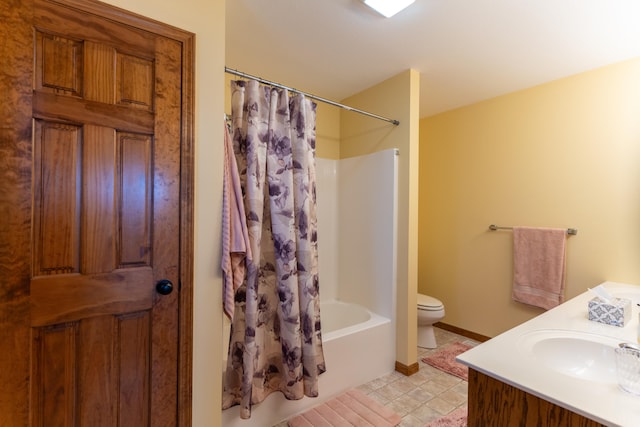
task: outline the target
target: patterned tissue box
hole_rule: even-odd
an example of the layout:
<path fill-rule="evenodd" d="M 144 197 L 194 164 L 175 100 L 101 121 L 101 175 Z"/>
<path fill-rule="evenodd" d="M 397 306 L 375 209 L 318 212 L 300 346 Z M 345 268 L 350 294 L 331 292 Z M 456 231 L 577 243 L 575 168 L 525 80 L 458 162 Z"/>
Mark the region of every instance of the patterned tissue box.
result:
<path fill-rule="evenodd" d="M 594 321 L 614 326 L 623 327 L 631 317 L 631 300 L 624 298 L 613 298 L 611 303 L 607 303 L 598 297 L 595 297 L 588 302 L 588 319 Z"/>

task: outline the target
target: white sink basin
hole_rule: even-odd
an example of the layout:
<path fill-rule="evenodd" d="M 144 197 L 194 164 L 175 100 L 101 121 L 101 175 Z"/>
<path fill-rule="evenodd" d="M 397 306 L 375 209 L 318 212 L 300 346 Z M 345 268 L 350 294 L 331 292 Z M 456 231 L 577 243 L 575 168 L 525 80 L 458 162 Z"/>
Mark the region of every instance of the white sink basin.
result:
<path fill-rule="evenodd" d="M 614 350 L 621 340 L 604 336 L 574 331 L 549 329 L 529 332 L 520 337 L 517 343 L 518 349 L 525 360 L 543 365 L 547 368 L 562 374 L 587 381 L 617 384 L 615 355 Z"/>

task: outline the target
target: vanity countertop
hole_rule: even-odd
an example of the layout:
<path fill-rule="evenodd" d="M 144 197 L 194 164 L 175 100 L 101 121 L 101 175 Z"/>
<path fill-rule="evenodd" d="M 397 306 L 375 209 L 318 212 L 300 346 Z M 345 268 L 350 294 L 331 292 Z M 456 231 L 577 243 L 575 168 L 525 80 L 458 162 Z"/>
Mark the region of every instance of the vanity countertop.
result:
<path fill-rule="evenodd" d="M 587 291 L 544 313 L 479 345 L 457 357 L 458 361 L 484 374 L 562 407 L 608 426 L 640 427 L 640 397 L 621 390 L 615 380 L 615 362 L 613 350 L 619 342 L 637 342 L 638 316 L 640 297 L 640 286 L 611 282 L 606 282 L 602 285 L 615 297 L 629 298 L 632 302 L 632 316 L 624 327 L 618 327 L 587 320 L 588 303 L 595 295 Z M 559 366 L 564 362 L 558 360 L 558 366 L 551 366 L 551 361 L 531 352 L 531 338 L 537 334 L 547 334 L 551 336 L 589 337 L 611 346 L 607 350 L 609 377 L 584 379 L 579 372 L 567 372 L 566 367 Z M 588 351 L 576 349 L 582 357 L 586 355 L 588 365 Z"/>

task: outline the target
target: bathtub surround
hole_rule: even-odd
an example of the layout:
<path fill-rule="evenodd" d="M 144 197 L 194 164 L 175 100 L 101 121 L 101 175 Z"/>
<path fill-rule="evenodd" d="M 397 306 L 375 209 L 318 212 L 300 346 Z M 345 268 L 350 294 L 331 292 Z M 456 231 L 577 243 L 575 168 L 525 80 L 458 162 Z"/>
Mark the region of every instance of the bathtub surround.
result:
<path fill-rule="evenodd" d="M 233 145 L 241 176 L 252 258 L 247 258 L 247 280 L 235 293 L 235 306 L 223 392 L 223 409 L 241 404 L 240 418 L 250 418 L 252 405 L 262 401 L 272 392 L 282 392 L 289 400 L 318 395 L 318 376 L 326 371 L 320 331 L 319 290 L 317 266 L 317 220 L 315 200 L 315 105 L 300 94 L 289 99 L 288 91 L 261 85 L 255 81 L 234 81 L 231 90 Z"/>
<path fill-rule="evenodd" d="M 337 190 L 332 194 L 324 191 L 319 197 L 319 207 L 323 209 L 332 206 L 337 207 L 335 223 L 330 224 L 319 217 L 319 231 L 321 240 L 325 229 L 329 227 L 328 234 L 338 236 L 333 252 L 338 274 L 337 280 L 326 285 L 321 292 L 321 300 L 335 299 L 359 304 L 374 312 L 391 319 L 395 318 L 397 245 L 397 231 L 398 151 L 393 148 L 370 154 L 337 161 L 336 174 L 333 178 Z M 326 249 L 332 250 L 331 245 L 323 248 L 320 256 L 328 256 Z M 323 196 L 334 197 L 321 204 Z M 327 273 L 320 264 L 320 276 Z M 322 239 L 318 245 L 325 245 Z"/>

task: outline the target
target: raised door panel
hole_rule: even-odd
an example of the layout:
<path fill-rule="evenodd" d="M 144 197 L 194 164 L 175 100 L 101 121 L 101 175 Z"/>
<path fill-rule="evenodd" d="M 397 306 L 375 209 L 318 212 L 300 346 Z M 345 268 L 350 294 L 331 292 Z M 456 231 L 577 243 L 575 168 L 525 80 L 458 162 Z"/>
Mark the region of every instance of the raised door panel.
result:
<path fill-rule="evenodd" d="M 119 357 L 118 374 L 119 385 L 118 425 L 145 426 L 150 424 L 150 408 L 151 360 L 150 356 L 151 352 L 150 334 L 151 330 L 151 320 L 149 312 L 142 312 L 118 317 L 118 353 Z"/>
<path fill-rule="evenodd" d="M 75 391 L 77 364 L 77 323 L 66 323 L 34 330 L 33 337 L 32 373 L 31 402 L 32 423 L 34 427 L 56 426 L 71 427 L 75 425 L 76 404 Z"/>
<path fill-rule="evenodd" d="M 149 135 L 126 133 L 117 133 L 119 159 L 118 174 L 118 238 L 117 242 L 118 264 L 120 268 L 135 266 L 151 266 L 151 231 L 152 193 L 153 189 L 151 156 L 152 148 L 152 139 Z"/>
<path fill-rule="evenodd" d="M 33 150 L 34 154 L 34 193 L 33 274 L 37 276 L 50 274 L 77 273 L 79 268 L 80 206 L 80 192 L 79 183 L 81 159 L 82 130 L 80 126 L 36 120 L 34 124 Z"/>
<path fill-rule="evenodd" d="M 117 84 L 116 91 L 116 103 L 142 109 L 153 111 L 153 86 L 154 64 L 152 60 L 141 57 L 118 52 L 116 59 Z"/>
<path fill-rule="evenodd" d="M 75 96 L 82 96 L 83 52 L 83 46 L 82 41 L 36 30 L 35 35 L 35 60 L 36 64 L 35 85 L 36 90 Z"/>

